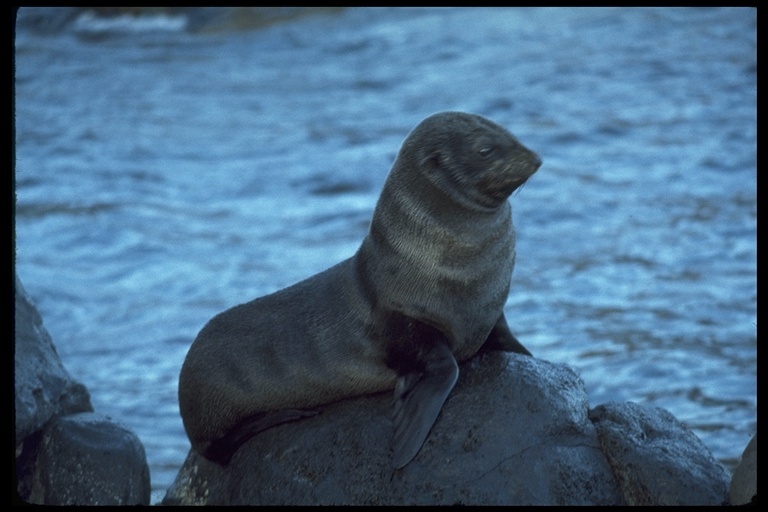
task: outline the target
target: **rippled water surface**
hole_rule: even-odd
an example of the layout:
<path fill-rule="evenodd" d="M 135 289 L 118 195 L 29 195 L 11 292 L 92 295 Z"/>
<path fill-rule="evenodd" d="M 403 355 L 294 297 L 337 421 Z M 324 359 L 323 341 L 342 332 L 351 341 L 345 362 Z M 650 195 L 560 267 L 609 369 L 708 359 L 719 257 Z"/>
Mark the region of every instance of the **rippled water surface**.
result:
<path fill-rule="evenodd" d="M 181 362 L 200 327 L 218 311 L 297 282 L 351 255 L 362 241 L 383 180 L 405 135 L 424 117 L 441 109 L 479 112 L 505 126 L 543 157 L 543 167 L 511 200 L 518 234 L 517 263 L 506 312 L 514 331 L 537 357 L 573 366 L 584 379 L 592 406 L 615 400 L 665 407 L 694 430 L 718 458 L 732 468 L 756 426 L 756 12 L 751 9 L 541 9 L 368 9 L 322 10 L 260 23 L 243 10 L 184 10 L 111 18 L 71 10 L 21 9 L 16 36 L 16 269 L 37 304 L 67 369 L 89 388 L 95 409 L 136 431 L 145 445 L 152 475 L 153 501 L 161 498 L 190 448 L 178 413 L 177 382 Z"/>

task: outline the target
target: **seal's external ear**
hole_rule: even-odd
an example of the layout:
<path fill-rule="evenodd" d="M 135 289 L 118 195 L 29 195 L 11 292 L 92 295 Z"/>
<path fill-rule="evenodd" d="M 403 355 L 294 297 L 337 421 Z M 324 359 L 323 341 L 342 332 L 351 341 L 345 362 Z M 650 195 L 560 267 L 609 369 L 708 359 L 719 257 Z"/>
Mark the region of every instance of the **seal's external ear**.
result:
<path fill-rule="evenodd" d="M 444 159 L 440 149 L 434 148 L 430 150 L 424 150 L 422 158 L 420 164 L 426 166 L 427 168 L 434 169 L 440 167 Z"/>

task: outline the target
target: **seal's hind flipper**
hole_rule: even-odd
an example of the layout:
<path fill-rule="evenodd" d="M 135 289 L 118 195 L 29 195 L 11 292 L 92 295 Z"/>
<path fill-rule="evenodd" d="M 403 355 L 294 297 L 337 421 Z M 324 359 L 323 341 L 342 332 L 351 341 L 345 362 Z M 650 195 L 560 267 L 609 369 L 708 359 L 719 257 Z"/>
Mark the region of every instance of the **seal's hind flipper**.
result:
<path fill-rule="evenodd" d="M 518 353 L 530 356 L 532 355 L 517 339 L 511 332 L 506 321 L 504 314 L 502 314 L 497 322 L 492 329 L 490 334 L 481 348 L 484 350 L 498 350 Z"/>
<path fill-rule="evenodd" d="M 438 343 L 423 355 L 424 366 L 421 370 L 403 374 L 398 377 L 395 389 L 395 400 L 393 420 L 394 425 L 393 442 L 393 468 L 400 469 L 413 459 L 421 448 L 445 401 L 457 381 L 459 371 L 456 361 L 448 345 L 444 343 Z"/>
<path fill-rule="evenodd" d="M 291 409 L 257 414 L 242 421 L 223 437 L 210 443 L 203 453 L 206 458 L 222 465 L 227 465 L 234 454 L 242 444 L 260 432 L 280 424 L 316 415 L 319 411 Z"/>

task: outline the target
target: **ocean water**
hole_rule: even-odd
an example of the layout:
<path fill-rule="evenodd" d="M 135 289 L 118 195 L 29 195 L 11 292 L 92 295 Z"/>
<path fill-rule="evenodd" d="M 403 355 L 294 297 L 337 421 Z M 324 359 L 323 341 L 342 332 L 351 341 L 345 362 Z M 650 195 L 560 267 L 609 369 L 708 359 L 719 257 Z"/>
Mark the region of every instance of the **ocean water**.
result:
<path fill-rule="evenodd" d="M 71 374 L 88 387 L 95 409 L 137 432 L 145 447 L 151 470 L 154 502 L 163 497 L 190 448 L 178 413 L 177 382 L 182 361 L 197 332 L 216 312 L 295 283 L 353 254 L 364 236 L 381 186 L 402 140 L 421 119 L 441 109 L 480 113 L 505 126 L 544 159 L 541 169 L 511 198 L 518 237 L 517 262 L 506 310 L 512 329 L 536 357 L 572 366 L 584 380 L 592 406 L 611 401 L 631 401 L 666 408 L 695 431 L 717 458 L 732 469 L 756 426 L 756 10 L 747 8 L 277 9 L 172 9 L 113 14 L 76 9 L 21 8 L 15 40 L 15 266 Z"/>

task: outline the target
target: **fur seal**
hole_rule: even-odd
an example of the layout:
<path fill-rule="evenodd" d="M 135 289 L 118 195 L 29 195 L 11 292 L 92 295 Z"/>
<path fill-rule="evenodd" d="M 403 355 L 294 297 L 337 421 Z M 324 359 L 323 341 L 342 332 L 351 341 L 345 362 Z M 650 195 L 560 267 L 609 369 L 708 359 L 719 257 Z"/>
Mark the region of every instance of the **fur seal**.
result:
<path fill-rule="evenodd" d="M 503 313 L 515 260 L 515 238 L 508 197 L 540 167 L 541 159 L 502 127 L 479 115 L 444 111 L 425 119 L 408 134 L 386 179 L 366 237 L 355 255 L 320 273 L 280 291 L 234 307 L 215 316 L 201 330 L 189 350 L 179 376 L 179 404 L 184 427 L 194 449 L 210 460 L 226 465 L 240 445 L 256 433 L 278 424 L 317 414 L 309 408 L 350 397 L 395 389 L 393 467 L 402 468 L 416 456 L 458 377 L 457 361 L 468 359 L 482 348 L 512 351 L 530 355 L 510 331 Z"/>

